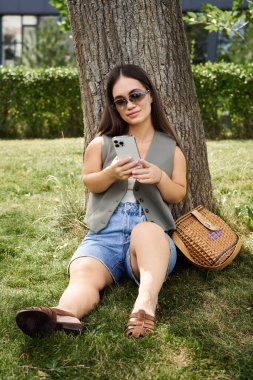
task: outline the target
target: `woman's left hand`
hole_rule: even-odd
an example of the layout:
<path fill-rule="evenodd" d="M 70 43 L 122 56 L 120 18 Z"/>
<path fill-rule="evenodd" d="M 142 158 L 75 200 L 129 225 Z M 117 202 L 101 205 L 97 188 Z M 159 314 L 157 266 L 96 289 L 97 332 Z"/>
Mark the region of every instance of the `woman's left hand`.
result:
<path fill-rule="evenodd" d="M 162 175 L 162 170 L 157 166 L 146 161 L 142 159 L 140 160 L 140 164 L 143 168 L 135 169 L 132 172 L 132 177 L 137 180 L 141 183 L 148 184 L 157 184 L 160 182 Z"/>

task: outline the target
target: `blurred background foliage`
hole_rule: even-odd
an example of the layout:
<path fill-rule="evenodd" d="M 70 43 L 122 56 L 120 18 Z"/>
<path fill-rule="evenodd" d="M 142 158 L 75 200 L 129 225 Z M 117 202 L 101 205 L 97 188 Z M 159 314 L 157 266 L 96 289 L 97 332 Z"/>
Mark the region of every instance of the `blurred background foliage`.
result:
<path fill-rule="evenodd" d="M 15 62 L 15 66 L 9 67 L 0 67 L 0 138 L 53 138 L 63 136 L 83 136 L 83 123 L 79 85 L 74 52 L 71 36 L 67 4 L 65 0 L 50 0 L 50 3 L 60 12 L 60 19 L 57 24 L 55 17 L 47 17 L 40 20 L 35 32 L 27 33 L 22 54 L 22 60 Z M 253 66 L 252 62 L 253 50 L 253 1 L 247 1 L 248 7 L 246 11 L 241 9 L 242 0 L 233 0 L 231 11 L 226 11 L 204 2 L 200 13 L 189 12 L 184 15 L 186 34 L 188 41 L 197 93 L 206 135 L 210 139 L 235 138 L 253 138 Z M 211 33 L 217 33 L 218 43 L 217 59 L 215 63 L 207 62 L 206 47 L 205 42 Z"/>
<path fill-rule="evenodd" d="M 66 136 L 74 137 L 83 135 L 83 129 L 81 105 L 78 74 L 75 68 L 63 68 L 29 69 L 21 66 L 12 68 L 4 67 L 0 68 L 0 133 L 0 138 L 52 138 Z"/>
<path fill-rule="evenodd" d="M 77 69 L 69 67 L 44 69 L 30 69 L 23 67 L 16 67 L 12 68 L 2 67 L 0 71 L 0 126 L 0 138 L 52 138 L 64 136 L 83 136 L 83 123 L 79 85 Z M 210 139 L 233 138 L 253 138 L 253 64 L 241 65 L 222 63 L 207 63 L 192 66 L 206 137 Z"/>

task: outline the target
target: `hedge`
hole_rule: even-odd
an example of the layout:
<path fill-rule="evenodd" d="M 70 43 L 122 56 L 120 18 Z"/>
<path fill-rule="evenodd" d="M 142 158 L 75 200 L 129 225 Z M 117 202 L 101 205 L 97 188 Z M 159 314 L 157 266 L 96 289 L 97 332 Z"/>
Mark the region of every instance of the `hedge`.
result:
<path fill-rule="evenodd" d="M 207 137 L 212 139 L 228 137 L 239 138 L 253 138 L 253 64 L 244 65 L 240 65 L 229 63 L 207 63 L 204 65 L 199 65 L 193 66 L 193 71 L 198 99 L 200 107 L 205 130 Z"/>
<path fill-rule="evenodd" d="M 28 69 L 20 67 L 12 68 L 5 68 L 0 68 L 0 138 L 53 138 L 63 136 L 82 136 L 83 132 L 83 125 L 80 95 L 78 77 L 76 69 L 67 68 L 33 69 Z"/>
<path fill-rule="evenodd" d="M 77 70 L 73 68 L 61 68 L 33 70 L 20 67 L 12 68 L 1 67 L 0 72 L 0 138 L 51 138 L 63 136 L 83 136 L 83 126 L 81 104 Z M 215 139 L 227 137 L 240 138 L 253 138 L 253 64 L 241 65 L 223 63 L 207 64 L 193 66 L 193 71 L 197 93 L 207 138 Z"/>

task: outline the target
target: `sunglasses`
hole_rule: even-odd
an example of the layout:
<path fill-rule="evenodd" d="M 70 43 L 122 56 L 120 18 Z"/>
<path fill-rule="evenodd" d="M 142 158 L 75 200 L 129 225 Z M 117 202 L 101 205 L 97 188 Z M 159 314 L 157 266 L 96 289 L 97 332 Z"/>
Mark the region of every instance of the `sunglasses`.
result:
<path fill-rule="evenodd" d="M 142 101 L 142 100 L 150 91 L 149 89 L 145 91 L 143 90 L 136 90 L 131 93 L 128 98 L 122 97 L 124 96 L 116 98 L 113 102 L 113 106 L 117 109 L 122 109 L 126 107 L 129 101 L 135 104 L 137 104 Z"/>

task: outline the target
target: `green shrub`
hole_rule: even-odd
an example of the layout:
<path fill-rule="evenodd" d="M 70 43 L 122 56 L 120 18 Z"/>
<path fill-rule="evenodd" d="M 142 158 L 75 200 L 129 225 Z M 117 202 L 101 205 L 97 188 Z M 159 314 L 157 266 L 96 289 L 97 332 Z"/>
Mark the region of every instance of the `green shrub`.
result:
<path fill-rule="evenodd" d="M 201 65 L 192 66 L 198 98 L 206 134 L 206 137 L 213 139 L 218 138 L 230 137 L 237 138 L 253 138 L 253 64 L 241 65 L 230 63 L 208 63 Z"/>
<path fill-rule="evenodd" d="M 75 137 L 83 135 L 83 126 L 78 74 L 76 68 L 56 68 L 33 70 L 20 67 L 15 68 L 0 68 L 0 138 L 51 138 L 63 136 Z M 241 65 L 226 63 L 207 64 L 193 66 L 193 71 L 198 98 L 207 138 L 216 139 L 228 137 L 235 138 L 253 138 L 253 64 Z"/>
<path fill-rule="evenodd" d="M 0 68 L 0 138 L 51 138 L 65 136 L 82 136 L 83 132 L 83 126 L 80 95 L 78 76 L 75 68 L 36 69 L 38 70 L 33 70 L 21 67 L 14 68 Z"/>

